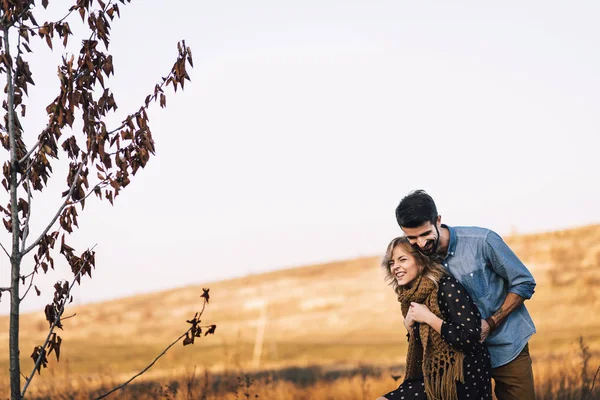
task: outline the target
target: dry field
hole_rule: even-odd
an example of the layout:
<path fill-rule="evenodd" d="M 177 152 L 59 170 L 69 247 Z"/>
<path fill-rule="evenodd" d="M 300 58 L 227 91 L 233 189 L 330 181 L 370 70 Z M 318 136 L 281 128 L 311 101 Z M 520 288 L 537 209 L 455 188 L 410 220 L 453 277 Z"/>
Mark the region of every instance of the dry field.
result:
<path fill-rule="evenodd" d="M 260 398 L 289 399 L 369 399 L 394 388 L 393 374 L 401 374 L 406 345 L 399 306 L 391 290 L 384 284 L 378 256 L 291 269 L 67 309 L 66 315 L 76 313 L 76 317 L 65 320 L 60 364 L 51 358 L 48 369 L 34 379 L 32 397 L 59 399 L 91 398 L 89 394 L 119 384 L 145 366 L 187 327 L 185 320 L 191 318 L 201 304 L 202 285 L 211 288 L 211 300 L 202 322 L 217 324 L 216 335 L 203 338 L 191 347 L 176 346 L 130 389 L 111 398 L 233 399 Z M 540 399 L 581 398 L 582 386 L 590 387 L 600 358 L 600 224 L 562 231 L 506 238 L 513 249 L 529 266 L 538 283 L 535 296 L 526 303 L 539 330 L 530 342 Z M 24 372 L 33 367 L 29 355 L 34 346 L 44 339 L 47 328 L 43 312 L 23 316 L 21 340 Z M 8 377 L 8 317 L 1 317 L 0 325 L 0 397 L 6 397 Z M 264 337 L 259 360 L 255 355 L 255 340 L 263 329 Z M 578 341 L 581 336 L 584 340 L 585 352 Z M 587 357 L 585 373 L 582 366 Z"/>

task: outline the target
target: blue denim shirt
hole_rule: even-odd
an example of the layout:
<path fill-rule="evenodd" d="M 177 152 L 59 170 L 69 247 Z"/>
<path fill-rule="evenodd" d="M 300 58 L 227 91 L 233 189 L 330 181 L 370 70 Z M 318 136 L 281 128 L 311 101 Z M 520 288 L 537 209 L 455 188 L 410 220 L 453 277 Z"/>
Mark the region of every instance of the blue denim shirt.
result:
<path fill-rule="evenodd" d="M 452 227 L 441 225 L 449 230 L 450 236 L 447 256 L 442 263 L 449 271 L 468 291 L 484 319 L 490 316 L 500 308 L 509 292 L 514 293 L 526 299 L 532 298 L 536 284 L 531 273 L 507 245 L 498 234 L 488 229 L 477 227 Z M 499 367 L 515 359 L 525 346 L 532 335 L 536 332 L 534 324 L 524 304 L 512 312 L 485 341 L 491 357 L 492 368 Z"/>

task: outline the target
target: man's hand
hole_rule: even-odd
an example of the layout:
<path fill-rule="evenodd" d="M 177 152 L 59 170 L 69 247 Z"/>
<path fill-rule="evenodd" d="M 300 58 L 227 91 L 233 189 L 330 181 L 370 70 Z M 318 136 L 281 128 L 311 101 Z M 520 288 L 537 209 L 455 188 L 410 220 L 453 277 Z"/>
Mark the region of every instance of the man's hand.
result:
<path fill-rule="evenodd" d="M 490 333 L 490 327 L 486 320 L 482 318 L 481 323 L 481 335 L 480 342 L 483 343 L 489 335 Z"/>

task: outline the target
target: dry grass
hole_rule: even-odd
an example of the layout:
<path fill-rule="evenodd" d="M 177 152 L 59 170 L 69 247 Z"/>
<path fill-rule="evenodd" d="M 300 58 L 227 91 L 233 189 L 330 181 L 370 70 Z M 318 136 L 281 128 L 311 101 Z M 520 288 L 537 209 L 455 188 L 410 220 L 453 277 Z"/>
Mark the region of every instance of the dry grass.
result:
<path fill-rule="evenodd" d="M 178 374 L 174 373 L 153 379 L 146 378 L 109 398 L 113 399 L 134 400 L 166 399 L 179 400 L 204 399 L 209 400 L 268 399 L 322 400 L 337 399 L 373 399 L 395 388 L 403 378 L 395 381 L 391 375 L 402 376 L 402 366 L 390 367 L 358 366 L 351 369 L 341 369 L 314 366 L 302 368 L 289 368 L 251 373 L 243 370 L 228 370 L 218 373 L 192 368 Z M 600 399 L 600 387 L 596 386 L 591 391 L 594 374 L 589 362 L 600 364 L 600 353 L 587 362 L 581 346 L 574 345 L 570 357 L 553 355 L 534 362 L 537 398 L 543 400 L 563 400 Z M 79 400 L 93 398 L 120 382 L 106 371 L 99 380 L 91 381 L 80 378 L 72 379 L 52 373 L 53 379 L 38 387 L 31 395 L 31 399 L 50 399 Z"/>
<path fill-rule="evenodd" d="M 63 396 L 96 387 L 116 385 L 142 368 L 176 336 L 187 328 L 185 320 L 191 317 L 200 303 L 201 286 L 211 287 L 211 301 L 202 322 L 218 324 L 216 335 L 205 338 L 193 346 L 173 348 L 144 378 L 148 398 L 163 398 L 154 393 L 162 386 L 176 382 L 178 386 L 177 398 L 183 398 L 187 380 L 181 376 L 190 375 L 195 364 L 197 382 L 221 382 L 210 389 L 235 386 L 237 378 L 253 372 L 251 360 L 262 305 L 266 303 L 266 328 L 260 370 L 284 371 L 295 366 L 300 377 L 320 367 L 323 374 L 335 365 L 348 371 L 363 371 L 356 366 L 366 364 L 378 367 L 367 374 L 341 375 L 336 380 L 316 380 L 309 388 L 280 378 L 274 373 L 271 380 L 261 376 L 249 387 L 262 398 L 360 398 L 356 394 L 365 392 L 368 399 L 394 388 L 388 369 L 403 360 L 406 346 L 399 306 L 392 291 L 384 284 L 378 256 L 291 269 L 84 306 L 70 308 L 66 314 L 77 313 L 77 317 L 66 320 L 60 364 L 51 359 L 49 368 L 33 381 L 32 389 L 53 398 L 88 398 Z M 539 331 L 530 342 L 539 389 L 553 396 L 577 385 L 576 373 L 566 372 L 566 367 L 578 360 L 574 353 L 577 337 L 583 336 L 592 356 L 589 368 L 599 364 L 600 338 L 600 293 L 597 288 L 600 281 L 600 224 L 570 230 L 507 238 L 507 242 L 532 270 L 538 284 L 534 297 L 526 303 Z M 47 329 L 43 312 L 22 316 L 21 349 L 24 371 L 30 370 L 32 363 L 28 357 L 32 348 L 42 340 Z M 8 317 L 1 317 L 0 327 L 0 383 L 8 382 Z M 220 394 L 208 398 L 235 398 L 235 394 L 218 389 Z M 208 381 L 200 370 L 208 370 Z M 121 398 L 137 398 L 132 393 Z M 282 397 L 276 393 L 292 393 Z"/>

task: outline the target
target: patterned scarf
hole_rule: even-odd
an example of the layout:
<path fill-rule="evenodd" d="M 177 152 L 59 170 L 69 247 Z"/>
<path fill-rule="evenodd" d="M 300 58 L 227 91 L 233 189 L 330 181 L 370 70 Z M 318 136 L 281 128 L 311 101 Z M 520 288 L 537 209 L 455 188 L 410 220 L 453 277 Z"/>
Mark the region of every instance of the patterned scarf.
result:
<path fill-rule="evenodd" d="M 422 345 L 416 344 L 416 332 L 412 332 L 409 339 L 405 377 L 410 378 L 424 376 L 425 389 L 428 399 L 457 400 L 456 381 L 464 383 L 463 368 L 464 353 L 456 351 L 442 339 L 441 335 L 424 322 L 418 327 Z M 437 317 L 442 318 L 438 303 L 438 288 L 431 279 L 421 276 L 415 285 L 409 288 L 403 287 L 398 288 L 398 300 L 401 304 L 402 314 L 406 318 L 411 302 L 425 304 Z"/>

